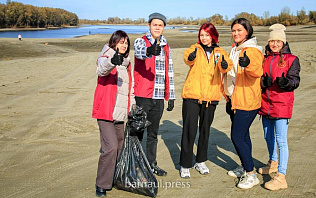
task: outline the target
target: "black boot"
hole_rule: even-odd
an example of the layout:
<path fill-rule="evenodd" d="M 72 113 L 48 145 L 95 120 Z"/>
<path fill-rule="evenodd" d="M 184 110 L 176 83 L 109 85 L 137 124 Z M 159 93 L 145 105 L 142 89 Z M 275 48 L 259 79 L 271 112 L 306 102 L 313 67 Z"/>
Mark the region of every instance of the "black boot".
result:
<path fill-rule="evenodd" d="M 155 164 L 151 164 L 151 166 L 153 173 L 159 176 L 166 176 L 167 174 L 167 172 L 157 166 L 156 162 Z"/>
<path fill-rule="evenodd" d="M 103 189 L 97 186 L 96 187 L 96 196 L 101 197 L 107 196 L 106 195 L 106 189 Z"/>

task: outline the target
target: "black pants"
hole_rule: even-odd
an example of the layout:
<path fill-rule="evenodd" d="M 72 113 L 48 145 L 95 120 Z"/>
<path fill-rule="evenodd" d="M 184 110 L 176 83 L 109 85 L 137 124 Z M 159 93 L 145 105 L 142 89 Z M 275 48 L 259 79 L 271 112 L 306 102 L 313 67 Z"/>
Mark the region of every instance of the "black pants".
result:
<path fill-rule="evenodd" d="M 155 165 L 157 164 L 156 157 L 158 140 L 157 137 L 159 128 L 159 124 L 163 113 L 164 107 L 164 100 L 162 99 L 154 99 L 138 97 L 135 97 L 136 103 L 139 106 L 143 108 L 143 109 L 147 114 L 147 120 L 151 122 L 151 123 L 152 124 L 147 127 L 147 135 L 146 150 L 146 154 L 148 161 L 151 165 Z M 140 132 L 137 132 L 138 139 L 142 142 L 144 131 Z"/>
<path fill-rule="evenodd" d="M 207 155 L 210 127 L 214 118 L 214 114 L 216 109 L 216 105 L 212 104 L 208 104 L 208 107 L 206 107 L 206 101 L 199 105 L 198 100 L 190 99 L 183 99 L 182 113 L 183 121 L 183 131 L 182 135 L 181 144 L 180 165 L 185 168 L 191 168 L 193 165 L 193 149 L 195 138 L 197 133 L 198 121 L 199 117 L 199 134 L 198 145 L 197 149 L 196 162 L 199 163 L 203 162 L 207 160 Z"/>

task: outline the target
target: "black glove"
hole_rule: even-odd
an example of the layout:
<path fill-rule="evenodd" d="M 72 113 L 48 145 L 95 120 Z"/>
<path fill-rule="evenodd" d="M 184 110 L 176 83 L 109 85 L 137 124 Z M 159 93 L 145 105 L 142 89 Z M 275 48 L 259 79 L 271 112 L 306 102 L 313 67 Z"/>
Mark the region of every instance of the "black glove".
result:
<path fill-rule="evenodd" d="M 152 55 L 156 56 L 160 54 L 161 50 L 161 48 L 158 44 L 157 46 L 157 39 L 156 38 L 154 44 L 153 44 L 149 47 L 147 49 L 147 56 Z"/>
<path fill-rule="evenodd" d="M 285 75 L 283 71 L 282 76 L 283 77 L 276 77 L 276 81 L 277 85 L 281 88 L 286 88 L 284 87 L 288 84 L 289 80 L 283 75 Z"/>
<path fill-rule="evenodd" d="M 197 49 L 196 47 L 194 52 L 193 50 L 193 52 L 189 54 L 188 59 L 189 61 L 193 61 L 196 57 Z"/>
<path fill-rule="evenodd" d="M 174 100 L 168 100 L 168 106 L 167 111 L 172 111 L 174 107 Z"/>
<path fill-rule="evenodd" d="M 246 67 L 250 64 L 250 60 L 248 56 L 246 55 L 246 51 L 244 51 L 244 56 L 239 58 L 239 65 L 242 67 Z"/>
<path fill-rule="evenodd" d="M 222 69 L 227 69 L 228 68 L 228 64 L 226 60 L 224 59 L 224 55 L 222 55 L 222 59 L 221 64 Z"/>
<path fill-rule="evenodd" d="M 264 75 L 263 80 L 262 79 L 263 86 L 267 88 L 271 86 L 273 81 L 271 77 L 269 76 L 268 75 L 267 71 L 265 74 L 267 75 Z"/>
<path fill-rule="evenodd" d="M 121 65 L 123 61 L 123 56 L 119 54 L 119 48 L 117 48 L 116 52 L 112 58 L 111 59 L 111 63 L 114 65 Z"/>

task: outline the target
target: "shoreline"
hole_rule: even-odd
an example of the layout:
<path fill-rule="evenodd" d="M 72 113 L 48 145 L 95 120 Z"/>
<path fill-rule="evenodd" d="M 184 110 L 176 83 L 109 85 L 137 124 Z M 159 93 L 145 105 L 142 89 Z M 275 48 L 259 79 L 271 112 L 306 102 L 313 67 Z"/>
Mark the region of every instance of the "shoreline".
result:
<path fill-rule="evenodd" d="M 112 34 L 92 34 L 90 35 L 85 35 L 72 38 L 22 38 L 22 42 L 18 40 L 17 37 L 13 38 L 0 38 L 1 47 L 0 50 L 0 61 L 3 60 L 20 59 L 30 57 L 41 57 L 50 56 L 53 54 L 59 54 L 83 52 L 100 52 L 105 43 L 107 43 L 111 35 Z M 180 28 L 175 29 L 165 29 L 163 35 L 166 37 L 171 49 L 185 49 L 190 47 L 190 46 L 198 41 L 197 32 L 182 32 Z M 296 27 L 287 27 L 287 41 L 291 44 L 298 43 L 296 42 L 304 43 L 304 45 L 313 44 L 316 42 L 316 37 L 314 37 L 316 30 L 316 26 L 296 26 Z M 219 46 L 224 48 L 228 52 L 231 46 L 232 42 L 230 27 L 228 26 L 221 26 L 217 28 L 220 35 L 219 40 Z M 267 45 L 268 35 L 268 27 L 254 26 L 254 36 L 257 36 L 258 45 L 263 46 Z M 139 33 L 137 34 L 128 34 L 132 44 L 138 38 L 143 36 L 145 33 Z"/>
<path fill-rule="evenodd" d="M 4 32 L 19 31 L 34 31 L 45 30 L 56 29 L 71 28 L 77 28 L 80 26 L 65 26 L 61 27 L 56 27 L 40 28 L 32 28 L 28 27 L 24 28 L 0 28 L 0 32 Z"/>

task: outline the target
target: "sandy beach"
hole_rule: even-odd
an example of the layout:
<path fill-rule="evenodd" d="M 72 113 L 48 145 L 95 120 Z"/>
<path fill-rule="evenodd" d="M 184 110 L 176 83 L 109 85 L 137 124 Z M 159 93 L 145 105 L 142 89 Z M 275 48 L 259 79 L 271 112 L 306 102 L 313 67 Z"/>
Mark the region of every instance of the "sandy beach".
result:
<path fill-rule="evenodd" d="M 85 37 L 66 39 L 24 39 L 20 41 L 16 38 L 0 38 L 0 182 L 0 197 L 9 198 L 17 197 L 24 198 L 38 197 L 47 198 L 95 197 L 95 181 L 100 144 L 97 122 L 91 116 L 93 97 L 96 84 L 96 60 L 104 44 L 108 40 L 110 35 L 90 35 Z M 225 100 L 221 101 L 217 108 L 211 130 L 207 165 L 210 169 L 210 174 L 202 175 L 192 169 L 190 179 L 182 179 L 179 175 L 180 142 L 182 130 L 182 106 L 181 91 L 188 69 L 183 60 L 183 50 L 197 41 L 197 33 L 183 33 L 176 29 L 166 30 L 164 33 L 171 47 L 175 73 L 176 96 L 175 109 L 171 112 L 165 111 L 160 124 L 158 150 L 158 164 L 169 173 L 166 177 L 157 177 L 160 186 L 157 197 L 161 198 L 180 197 L 316 197 L 316 135 L 315 131 L 316 127 L 316 26 L 304 26 L 288 27 L 286 32 L 292 53 L 299 57 L 301 65 L 301 84 L 295 92 L 295 99 L 293 117 L 290 121 L 288 135 L 290 154 L 287 173 L 288 189 L 275 192 L 268 191 L 263 186 L 264 182 L 270 180 L 270 176 L 257 175 L 261 184 L 247 191 L 236 188 L 237 180 L 227 175 L 227 170 L 234 168 L 240 163 L 230 139 L 230 120 L 225 111 Z M 268 160 L 268 153 L 263 135 L 261 120 L 258 115 L 251 128 L 251 135 L 255 168 L 263 166 Z M 229 53 L 232 40 L 229 26 L 218 26 L 220 45 Z M 268 27 L 254 27 L 254 34 L 262 46 L 267 45 Z M 113 188 L 113 190 L 108 192 L 107 197 L 145 197 Z M 129 35 L 132 43 L 140 35 Z"/>

